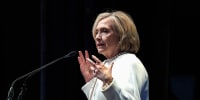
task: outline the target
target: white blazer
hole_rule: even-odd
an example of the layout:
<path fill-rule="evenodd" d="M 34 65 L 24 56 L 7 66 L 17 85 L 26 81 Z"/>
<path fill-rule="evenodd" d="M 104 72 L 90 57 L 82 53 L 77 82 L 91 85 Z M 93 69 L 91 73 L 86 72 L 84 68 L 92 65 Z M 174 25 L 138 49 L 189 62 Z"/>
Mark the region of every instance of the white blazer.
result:
<path fill-rule="evenodd" d="M 149 81 L 148 74 L 144 66 L 137 56 L 134 54 L 128 53 L 124 53 L 112 59 L 110 59 L 104 60 L 105 66 L 110 66 L 113 61 L 114 63 L 112 70 L 113 80 L 111 84 L 105 89 L 103 91 L 102 86 L 103 84 L 101 80 L 97 79 L 96 77 L 91 80 L 88 82 L 81 88 L 83 92 L 84 92 L 88 99 L 89 100 L 149 100 Z"/>

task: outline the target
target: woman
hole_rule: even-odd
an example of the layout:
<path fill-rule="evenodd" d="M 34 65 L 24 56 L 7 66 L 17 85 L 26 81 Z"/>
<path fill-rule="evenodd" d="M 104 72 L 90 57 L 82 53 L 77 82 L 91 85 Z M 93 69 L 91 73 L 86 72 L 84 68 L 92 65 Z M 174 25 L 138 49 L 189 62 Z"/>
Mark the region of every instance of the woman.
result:
<path fill-rule="evenodd" d="M 130 15 L 122 11 L 115 11 L 111 12 L 104 12 L 99 14 L 94 22 L 92 31 L 98 53 L 106 57 L 106 58 L 103 62 L 94 55 L 91 55 L 92 59 L 89 58 L 89 54 L 87 50 L 85 50 L 85 54 L 83 55 L 82 51 L 79 51 L 78 61 L 80 65 L 80 69 L 86 83 L 82 88 L 82 90 L 85 94 L 89 100 L 149 100 L 149 83 L 148 74 L 144 66 L 137 56 L 135 55 L 138 51 L 140 46 L 140 42 L 138 33 L 135 25 Z"/>

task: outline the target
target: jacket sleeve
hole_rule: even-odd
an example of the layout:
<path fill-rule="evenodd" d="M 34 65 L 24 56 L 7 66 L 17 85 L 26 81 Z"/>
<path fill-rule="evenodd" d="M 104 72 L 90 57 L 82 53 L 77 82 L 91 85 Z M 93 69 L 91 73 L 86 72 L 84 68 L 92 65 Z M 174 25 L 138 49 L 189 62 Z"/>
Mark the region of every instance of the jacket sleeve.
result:
<path fill-rule="evenodd" d="M 89 98 L 90 92 L 91 94 L 91 89 L 93 88 L 96 81 L 96 78 L 93 78 L 93 79 L 86 83 L 81 89 L 83 91 L 87 98 Z"/>

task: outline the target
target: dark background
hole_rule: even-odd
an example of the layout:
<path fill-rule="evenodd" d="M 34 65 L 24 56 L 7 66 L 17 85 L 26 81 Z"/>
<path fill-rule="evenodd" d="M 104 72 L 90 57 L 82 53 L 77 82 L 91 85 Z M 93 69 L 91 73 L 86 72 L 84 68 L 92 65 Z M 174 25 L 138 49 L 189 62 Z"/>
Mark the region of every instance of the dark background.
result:
<path fill-rule="evenodd" d="M 199 10 L 198 3 L 194 1 L 169 1 L 165 0 L 159 1 L 154 1 L 110 0 L 22 0 L 10 0 L 4 1 L 2 0 L 0 4 L 1 6 L 1 46 L 1 57 L 2 59 L 0 64 L 1 68 L 0 79 L 0 100 L 6 100 L 7 94 L 11 84 L 17 77 L 19 77 L 72 51 L 85 50 L 85 49 L 89 50 L 90 54 L 94 54 L 103 59 L 103 56 L 97 54 L 92 37 L 91 28 L 97 14 L 106 10 L 123 10 L 131 14 L 137 26 L 141 41 L 141 49 L 137 55 L 143 62 L 149 74 L 150 82 L 150 100 L 199 100 L 197 92 L 199 87 L 198 85 L 199 81 L 197 77 L 198 59 L 198 50 L 199 46 L 198 42 L 199 26 L 200 21 L 198 16 Z M 40 72 L 36 74 L 27 80 L 27 91 L 23 98 L 25 100 L 86 100 L 85 96 L 81 90 L 81 86 L 85 84 L 81 75 L 76 57 L 59 61 Z M 14 86 L 15 91 L 14 100 L 18 96 L 23 80 L 18 80 Z"/>

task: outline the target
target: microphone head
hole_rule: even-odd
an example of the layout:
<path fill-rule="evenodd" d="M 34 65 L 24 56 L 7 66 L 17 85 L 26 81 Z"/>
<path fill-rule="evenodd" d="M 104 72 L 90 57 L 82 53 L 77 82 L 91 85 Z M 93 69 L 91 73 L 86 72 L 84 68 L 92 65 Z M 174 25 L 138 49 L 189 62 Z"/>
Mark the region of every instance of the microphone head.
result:
<path fill-rule="evenodd" d="M 77 52 L 75 51 L 71 51 L 71 52 L 64 56 L 64 58 L 73 57 L 77 55 Z"/>

